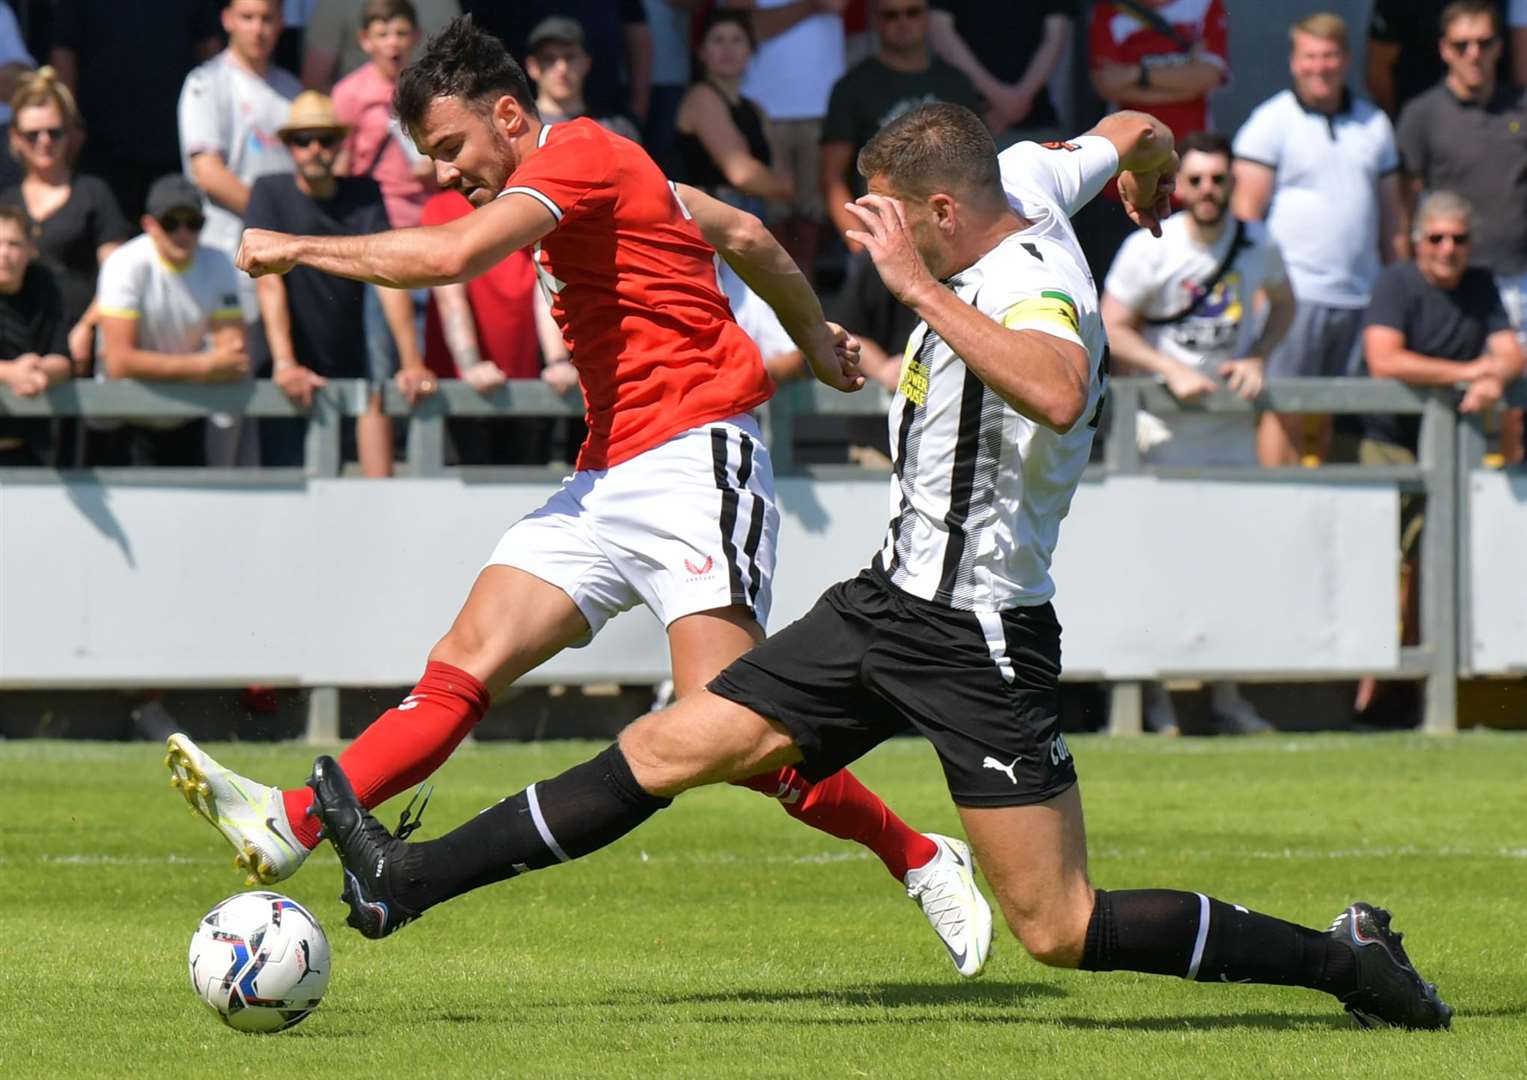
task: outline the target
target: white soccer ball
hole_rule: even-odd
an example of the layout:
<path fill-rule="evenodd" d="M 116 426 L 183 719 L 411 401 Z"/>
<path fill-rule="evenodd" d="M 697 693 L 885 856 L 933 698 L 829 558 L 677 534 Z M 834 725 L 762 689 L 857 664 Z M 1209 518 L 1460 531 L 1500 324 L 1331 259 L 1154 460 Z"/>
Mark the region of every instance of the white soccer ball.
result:
<path fill-rule="evenodd" d="M 212 908 L 202 919 L 190 943 L 188 958 L 191 987 L 232 1028 L 246 1032 L 274 1032 L 296 1025 L 318 1006 L 330 976 L 330 947 L 317 919 L 298 903 L 276 892 L 252 891 L 229 897 Z"/>

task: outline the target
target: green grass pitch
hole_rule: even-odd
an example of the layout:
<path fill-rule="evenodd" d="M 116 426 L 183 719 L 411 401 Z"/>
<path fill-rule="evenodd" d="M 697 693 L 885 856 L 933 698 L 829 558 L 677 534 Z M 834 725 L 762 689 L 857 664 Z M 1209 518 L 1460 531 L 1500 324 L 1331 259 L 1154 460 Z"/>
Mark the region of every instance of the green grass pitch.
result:
<path fill-rule="evenodd" d="M 324 848 L 283 889 L 319 915 L 333 943 L 333 977 L 323 1006 L 302 1025 L 280 1036 L 244 1036 L 223 1027 L 189 990 L 184 954 L 200 914 L 240 886 L 227 845 L 182 806 L 152 745 L 11 742 L 0 745 L 0 1076 L 523 1077 L 1336 1077 L 1497 1077 L 1527 1073 L 1527 735 L 1467 734 L 1451 740 L 1408 736 L 1286 736 L 1253 740 L 1073 740 L 1089 814 L 1093 879 L 1103 887 L 1186 887 L 1322 928 L 1352 898 L 1391 906 L 1416 964 L 1458 1010 L 1451 1033 L 1357 1032 L 1331 998 L 1297 989 L 1204 985 L 1146 976 L 1057 972 L 1033 963 L 1002 930 L 984 977 L 962 983 L 916 909 L 870 856 L 792 822 L 768 801 L 742 789 L 692 793 L 610 850 L 446 904 L 387 942 L 367 942 L 343 925 L 336 861 Z M 442 770 L 421 838 L 437 834 L 504 795 L 590 755 L 594 743 L 467 746 Z M 908 820 L 923 829 L 958 830 L 934 756 L 921 741 L 895 741 L 869 756 L 857 771 Z M 213 748 L 224 762 L 257 778 L 291 782 L 305 776 L 311 750 L 248 744 Z"/>

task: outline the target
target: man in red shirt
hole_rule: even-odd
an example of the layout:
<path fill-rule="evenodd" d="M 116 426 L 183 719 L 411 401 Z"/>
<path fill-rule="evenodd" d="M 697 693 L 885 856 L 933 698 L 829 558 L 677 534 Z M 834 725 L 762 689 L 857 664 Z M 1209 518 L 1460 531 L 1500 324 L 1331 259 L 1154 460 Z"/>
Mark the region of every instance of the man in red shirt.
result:
<path fill-rule="evenodd" d="M 1211 130 L 1209 95 L 1229 77 L 1227 21 L 1223 0 L 1116 0 L 1093 5 L 1088 41 L 1092 83 L 1098 95 L 1113 109 L 1136 109 L 1150 112 L 1167 125 L 1179 143 L 1191 133 Z M 1117 250 L 1134 227 L 1120 210 L 1111 183 L 1104 199 L 1096 200 L 1077 215 L 1074 223 L 1096 280 L 1103 280 Z"/>
<path fill-rule="evenodd" d="M 485 395 L 508 380 L 540 379 L 562 394 L 576 388 L 578 376 L 537 280 L 531 252 L 516 251 L 483 274 L 467 282 L 434 286 L 425 316 L 425 365 L 440 378 L 461 379 Z M 453 418 L 447 421 L 449 437 L 460 464 L 543 464 L 552 458 L 554 436 L 570 450 L 583 440 L 582 421 L 573 418 L 519 417 L 510 419 Z M 473 208 L 458 191 L 439 191 L 425 203 L 420 225 L 441 225 L 470 214 Z"/>
<path fill-rule="evenodd" d="M 559 651 L 585 642 L 614 614 L 644 603 L 667 627 L 676 696 L 687 698 L 764 636 L 778 523 L 769 458 L 750 413 L 772 390 L 756 346 L 734 321 L 713 272 L 716 250 L 775 311 L 819 379 L 844 392 L 862 387 L 855 341 L 824 320 L 818 299 L 787 254 L 757 220 L 689 188 L 673 189 L 641 147 L 584 118 L 548 126 L 539 119 L 525 75 L 499 42 L 464 17 L 436 36 L 401 78 L 393 104 L 421 150 L 435 160 L 439 185 L 463 193 L 478 210 L 450 223 L 351 238 L 307 237 L 248 229 L 237 264 L 255 276 L 304 267 L 406 289 L 469 280 L 527 246 L 580 376 L 589 431 L 574 473 L 545 505 L 508 529 L 412 694 L 365 730 L 338 762 L 364 805 L 373 806 L 433 773 L 478 721 L 492 696 Z M 788 767 L 743 781 L 812 826 L 870 847 L 920 904 L 963 975 L 979 973 L 989 949 L 992 914 L 972 881 L 970 852 L 962 841 L 912 831 L 845 770 L 813 785 Z M 319 837 L 310 788 L 270 789 L 231 774 L 176 734 L 167 761 L 186 798 L 239 849 L 238 862 L 264 883 L 292 874 Z M 657 809 L 620 754 L 606 754 L 556 780 L 558 805 L 616 799 L 649 814 Z M 525 812 L 541 821 L 534 788 Z"/>

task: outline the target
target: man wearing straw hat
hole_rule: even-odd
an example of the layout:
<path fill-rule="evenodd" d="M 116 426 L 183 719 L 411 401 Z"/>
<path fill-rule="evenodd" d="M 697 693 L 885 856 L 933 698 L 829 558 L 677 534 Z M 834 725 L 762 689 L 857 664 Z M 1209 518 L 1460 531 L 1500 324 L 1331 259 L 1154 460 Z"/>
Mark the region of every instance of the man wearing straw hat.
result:
<path fill-rule="evenodd" d="M 414 331 L 412 303 L 406 291 L 376 288 L 391 342 L 367 341 L 366 284 L 307 270 L 283 277 L 270 275 L 255 281 L 264 334 L 253 342 L 254 369 L 272 378 L 295 404 L 310 406 L 314 391 L 332 378 L 367 378 L 369 373 L 368 354 L 380 346 L 395 343 L 400 365 L 397 384 L 410 399 L 433 391 L 433 378 L 425 369 Z M 292 156 L 296 172 L 263 176 L 254 182 L 244 217 L 248 226 L 314 235 L 365 235 L 390 228 L 380 188 L 372 178 L 335 176 L 336 163 L 347 131 L 328 96 L 310 90 L 298 95 L 277 134 Z M 366 414 L 357 420 L 356 444 L 362 469 L 369 476 L 387 476 L 392 469 L 391 423 L 380 412 L 380 392 L 375 388 Z M 273 420 L 262 423 L 262 456 L 267 465 L 301 464 L 304 421 Z"/>

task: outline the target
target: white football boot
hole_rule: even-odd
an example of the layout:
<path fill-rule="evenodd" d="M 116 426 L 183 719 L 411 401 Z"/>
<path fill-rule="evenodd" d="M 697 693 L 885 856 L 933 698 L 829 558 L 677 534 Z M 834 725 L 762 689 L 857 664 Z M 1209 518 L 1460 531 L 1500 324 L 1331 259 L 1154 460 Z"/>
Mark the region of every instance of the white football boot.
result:
<path fill-rule="evenodd" d="M 171 773 L 170 784 L 181 792 L 192 809 L 220 831 L 236 850 L 235 867 L 247 871 L 246 885 L 269 885 L 293 875 L 309 853 L 293 835 L 286 813 L 281 789 L 256 783 L 219 765 L 183 734 L 177 732 L 167 739 L 165 762 Z"/>
<path fill-rule="evenodd" d="M 927 865 L 907 871 L 905 882 L 909 897 L 917 901 L 962 976 L 970 978 L 979 974 L 986 964 L 991 948 L 993 925 L 991 909 L 974 881 L 974 864 L 968 845 L 961 840 L 932 833 L 925 835 L 937 845 L 938 853 Z"/>

